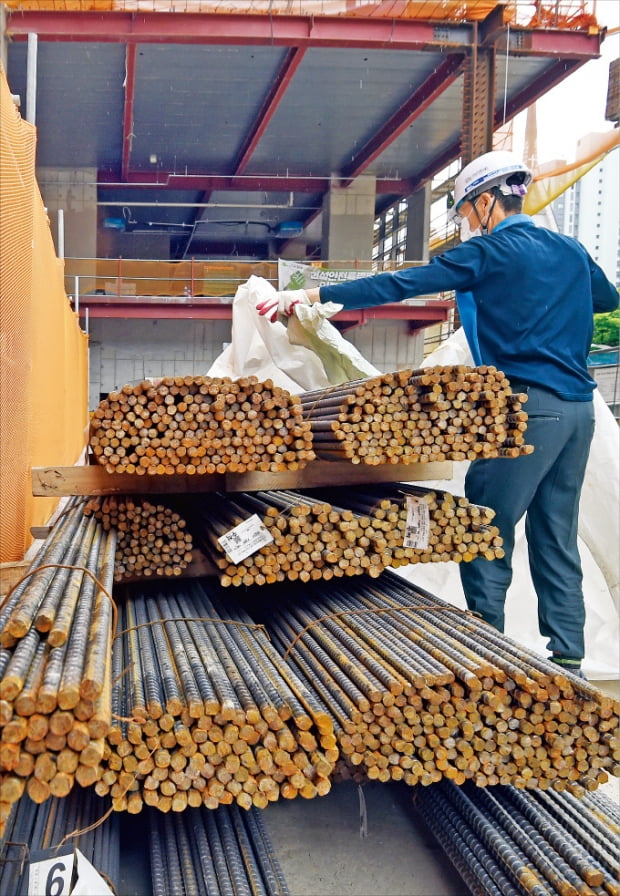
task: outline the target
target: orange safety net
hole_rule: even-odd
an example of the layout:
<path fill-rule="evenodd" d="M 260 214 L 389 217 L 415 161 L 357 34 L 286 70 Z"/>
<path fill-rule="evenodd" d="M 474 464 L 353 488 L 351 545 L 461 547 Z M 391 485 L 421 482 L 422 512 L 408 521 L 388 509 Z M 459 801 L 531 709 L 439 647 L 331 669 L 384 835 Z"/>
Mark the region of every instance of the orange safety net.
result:
<path fill-rule="evenodd" d="M 35 177 L 36 129 L 22 119 L 11 97 L 4 71 L 0 66 L 0 342 L 0 562 L 20 561 L 32 542 L 30 527 L 46 524 L 58 504 L 58 498 L 32 497 L 31 472 L 32 466 L 71 465 L 78 460 L 83 450 L 88 417 L 88 339 L 70 306 L 64 290 L 62 262 L 56 257 L 47 217 Z"/>
<path fill-rule="evenodd" d="M 497 0 L 4 0 L 5 5 L 12 9 L 66 11 L 196 13 L 276 15 L 332 16 L 430 20 L 461 22 L 484 20 L 497 6 Z M 563 29 L 596 26 L 595 10 L 596 0 L 507 0 L 503 11 L 504 21 L 514 25 Z"/>

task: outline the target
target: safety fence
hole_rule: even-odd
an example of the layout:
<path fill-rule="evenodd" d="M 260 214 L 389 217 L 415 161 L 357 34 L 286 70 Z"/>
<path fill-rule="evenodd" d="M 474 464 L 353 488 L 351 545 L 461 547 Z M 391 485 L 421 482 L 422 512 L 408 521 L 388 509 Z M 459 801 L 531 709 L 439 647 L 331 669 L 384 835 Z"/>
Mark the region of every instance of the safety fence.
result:
<path fill-rule="evenodd" d="M 46 523 L 56 507 L 57 498 L 32 498 L 30 472 L 32 466 L 75 463 L 84 447 L 87 418 L 87 337 L 81 330 L 64 292 L 62 263 L 56 257 L 48 220 L 35 177 L 36 129 L 22 119 L 12 99 L 4 71 L 0 68 L 0 268 L 3 277 L 0 295 L 0 341 L 2 361 L 0 383 L 0 490 L 2 511 L 0 515 L 0 562 L 20 561 L 31 542 L 30 527 Z"/>

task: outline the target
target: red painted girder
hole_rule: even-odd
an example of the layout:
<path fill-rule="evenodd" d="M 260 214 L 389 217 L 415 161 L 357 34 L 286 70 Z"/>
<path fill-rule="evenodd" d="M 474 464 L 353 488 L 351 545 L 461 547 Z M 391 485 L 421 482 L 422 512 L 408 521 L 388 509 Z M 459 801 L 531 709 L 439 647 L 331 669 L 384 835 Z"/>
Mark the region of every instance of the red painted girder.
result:
<path fill-rule="evenodd" d="M 456 53 L 450 55 L 432 74 L 385 123 L 343 170 L 343 175 L 352 178 L 363 172 L 366 167 L 376 158 L 455 81 L 459 74 L 464 55 Z"/>
<path fill-rule="evenodd" d="M 154 187 L 161 189 L 181 191 L 254 191 L 318 193 L 327 191 L 334 182 L 339 186 L 343 185 L 340 180 L 326 177 L 295 175 L 290 176 L 266 175 L 241 175 L 237 176 L 202 174 L 198 173 L 186 174 L 177 174 L 173 172 L 160 172 L 156 174 L 145 171 L 129 171 L 125 180 L 119 180 L 117 173 L 102 170 L 98 172 L 97 185 L 100 190 Z M 409 182 L 405 179 L 377 179 L 377 194 L 401 194 L 407 190 Z"/>
<path fill-rule="evenodd" d="M 506 121 L 510 121 L 515 116 L 526 109 L 542 96 L 587 62 L 587 59 L 566 61 L 561 59 L 554 62 L 522 91 L 508 101 L 506 107 Z M 460 140 L 457 140 L 440 154 L 434 157 L 430 165 L 420 171 L 416 178 L 409 181 L 410 188 L 409 192 L 413 192 L 437 173 L 442 170 L 459 157 L 460 151 Z M 503 107 L 496 110 L 494 116 L 494 129 L 498 128 L 504 123 L 503 118 L 504 112 Z"/>
<path fill-rule="evenodd" d="M 597 58 L 600 54 L 600 49 L 603 38 L 603 32 L 587 33 L 583 31 L 565 31 L 546 29 L 532 29 L 524 32 L 523 40 L 518 47 L 510 47 L 511 54 L 518 55 L 536 55 L 550 57 L 561 57 L 565 59 L 575 59 L 580 58 L 584 61 L 588 59 Z"/>
<path fill-rule="evenodd" d="M 248 14 L 92 12 L 17 10 L 7 16 L 7 35 L 14 40 L 24 39 L 28 33 L 36 33 L 40 40 L 50 41 L 162 43 L 260 45 L 308 47 L 356 47 L 360 48 L 436 50 L 445 46 L 462 47 L 471 45 L 473 32 L 471 24 L 450 23 L 449 30 L 459 38 L 449 43 L 437 35 L 445 32 L 445 24 L 403 19 L 347 18 L 332 16 L 301 16 Z"/>
<path fill-rule="evenodd" d="M 253 152 L 268 126 L 297 70 L 306 52 L 297 48 L 290 48 L 287 53 L 285 59 L 263 104 L 256 118 L 255 122 L 246 139 L 233 169 L 235 175 L 242 174 L 251 157 Z"/>
<path fill-rule="evenodd" d="M 122 149 L 121 176 L 124 180 L 127 175 L 130 165 L 130 158 L 133 136 L 133 127 L 135 92 L 136 70 L 136 45 L 127 45 L 126 50 L 126 71 L 124 88 L 125 92 L 123 120 L 123 134 Z"/>
<path fill-rule="evenodd" d="M 209 299 L 174 297 L 154 297 L 148 296 L 122 297 L 97 295 L 79 297 L 80 316 L 84 317 L 87 308 L 89 318 L 150 319 L 187 319 L 232 320 L 232 302 L 219 302 Z M 425 304 L 408 305 L 403 303 L 382 305 L 375 308 L 342 311 L 330 319 L 336 323 L 346 323 L 352 326 L 361 325 L 373 320 L 405 320 L 413 326 L 424 327 L 447 320 L 449 311 L 454 307 L 454 302 L 446 300 L 431 300 Z"/>

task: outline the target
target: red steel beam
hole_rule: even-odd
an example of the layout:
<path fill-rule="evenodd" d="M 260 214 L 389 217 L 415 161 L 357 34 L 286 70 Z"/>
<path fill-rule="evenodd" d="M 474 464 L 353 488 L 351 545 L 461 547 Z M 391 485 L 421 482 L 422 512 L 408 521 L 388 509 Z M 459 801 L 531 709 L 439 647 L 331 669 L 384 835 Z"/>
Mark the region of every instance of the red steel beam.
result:
<path fill-rule="evenodd" d="M 306 52 L 297 48 L 291 48 L 287 53 L 285 59 L 263 104 L 257 116 L 253 127 L 249 133 L 233 168 L 233 175 L 242 174 L 251 157 L 253 152 L 268 126 L 297 70 Z"/>
<path fill-rule="evenodd" d="M 24 40 L 29 33 L 37 33 L 40 40 L 51 41 L 216 44 L 293 46 L 298 47 L 333 47 L 435 50 L 446 45 L 444 24 L 406 19 L 350 18 L 331 16 L 301 16 L 252 14 L 194 13 L 93 12 L 14 10 L 7 15 L 7 35 L 14 40 Z M 470 46 L 472 38 L 472 28 L 470 23 L 451 23 L 449 29 L 454 38 L 449 44 L 455 47 Z"/>
<path fill-rule="evenodd" d="M 118 173 L 100 170 L 98 174 L 97 187 L 102 190 L 155 187 L 159 189 L 182 191 L 210 191 L 287 192 L 316 193 L 325 192 L 333 182 L 334 178 L 296 175 L 286 176 L 272 175 L 213 175 L 205 173 L 177 174 L 173 172 L 161 172 L 157 174 L 141 171 L 129 171 L 125 181 L 118 181 Z M 377 192 L 381 194 L 395 194 L 407 189 L 408 181 L 404 179 L 379 179 L 377 181 Z"/>
<path fill-rule="evenodd" d="M 361 173 L 370 164 L 417 118 L 455 81 L 459 74 L 464 54 L 451 54 L 432 74 L 385 123 L 343 170 L 343 177 L 353 178 Z"/>
<path fill-rule="evenodd" d="M 129 170 L 133 136 L 135 91 L 136 75 L 136 46 L 131 44 L 126 47 L 126 70 L 124 87 L 125 91 L 123 121 L 123 128 L 121 174 L 121 178 L 125 179 Z"/>
<path fill-rule="evenodd" d="M 145 296 L 127 297 L 107 295 L 88 296 L 81 295 L 79 305 L 79 315 L 84 318 L 88 309 L 89 319 L 183 319 L 232 320 L 232 302 L 218 302 L 208 298 L 160 297 Z M 450 310 L 454 307 L 454 302 L 445 300 L 431 300 L 424 304 L 409 305 L 404 303 L 388 304 L 369 309 L 343 310 L 330 320 L 347 328 L 363 325 L 374 320 L 402 320 L 408 322 L 410 329 L 418 329 L 447 321 Z"/>

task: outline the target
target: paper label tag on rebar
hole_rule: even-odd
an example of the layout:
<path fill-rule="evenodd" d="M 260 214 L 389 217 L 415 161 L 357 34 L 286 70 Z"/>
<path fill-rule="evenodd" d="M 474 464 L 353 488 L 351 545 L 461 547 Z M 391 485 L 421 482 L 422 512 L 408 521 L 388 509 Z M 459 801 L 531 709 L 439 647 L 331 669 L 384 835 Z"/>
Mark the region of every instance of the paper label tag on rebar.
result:
<path fill-rule="evenodd" d="M 60 848 L 33 851 L 28 869 L 28 896 L 89 896 L 94 893 L 103 896 L 113 896 L 113 892 L 102 877 L 80 851 L 72 846 Z"/>
<path fill-rule="evenodd" d="M 268 529 L 263 524 L 256 513 L 220 537 L 218 542 L 233 563 L 238 563 L 274 540 Z"/>
<path fill-rule="evenodd" d="M 413 548 L 424 549 L 429 546 L 430 528 L 430 516 L 429 507 L 424 499 L 409 495 L 407 495 L 407 516 L 403 546 L 407 548 Z"/>

